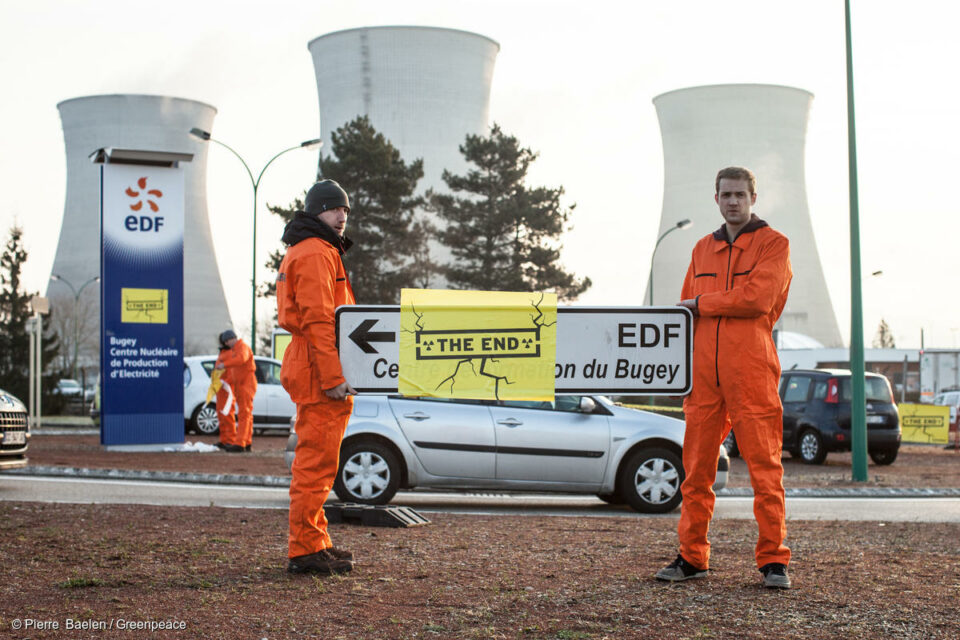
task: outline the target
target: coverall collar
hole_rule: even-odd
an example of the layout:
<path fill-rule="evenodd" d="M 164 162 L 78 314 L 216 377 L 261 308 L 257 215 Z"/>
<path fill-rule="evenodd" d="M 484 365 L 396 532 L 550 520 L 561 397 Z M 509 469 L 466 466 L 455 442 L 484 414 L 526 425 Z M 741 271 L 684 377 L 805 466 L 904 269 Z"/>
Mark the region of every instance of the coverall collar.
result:
<path fill-rule="evenodd" d="M 298 210 L 293 218 L 286 226 L 281 240 L 288 246 L 292 246 L 308 238 L 315 237 L 322 239 L 337 249 L 339 254 L 343 255 L 354 243 L 347 237 L 338 235 L 334 229 L 314 216 Z"/>
<path fill-rule="evenodd" d="M 726 231 L 725 224 L 711 234 L 715 240 L 732 245 L 742 236 L 756 231 L 762 228 L 769 226 L 767 222 L 761 219 L 755 214 L 751 214 L 750 220 L 738 233 L 732 242 L 728 239 Z"/>

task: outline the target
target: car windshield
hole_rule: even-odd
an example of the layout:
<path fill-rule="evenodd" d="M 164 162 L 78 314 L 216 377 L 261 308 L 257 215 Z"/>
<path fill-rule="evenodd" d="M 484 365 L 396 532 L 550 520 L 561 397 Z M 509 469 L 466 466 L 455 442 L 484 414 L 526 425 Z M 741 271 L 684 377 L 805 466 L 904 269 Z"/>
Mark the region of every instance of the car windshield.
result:
<path fill-rule="evenodd" d="M 879 377 L 867 376 L 865 379 L 865 393 L 867 401 L 890 403 L 892 402 L 891 392 L 885 378 Z M 852 379 L 848 377 L 841 379 L 841 400 L 845 402 L 851 401 L 852 397 Z"/>

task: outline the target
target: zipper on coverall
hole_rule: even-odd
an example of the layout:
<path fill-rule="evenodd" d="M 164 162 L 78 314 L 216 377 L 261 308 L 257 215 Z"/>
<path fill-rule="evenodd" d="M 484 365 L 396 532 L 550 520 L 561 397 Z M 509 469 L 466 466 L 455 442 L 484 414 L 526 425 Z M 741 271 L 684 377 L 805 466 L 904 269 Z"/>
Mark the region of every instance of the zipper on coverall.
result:
<path fill-rule="evenodd" d="M 715 370 L 716 373 L 717 387 L 720 387 L 719 366 L 719 351 L 720 329 L 720 323 L 722 319 L 722 316 L 718 316 L 717 322 L 716 337 Z M 728 241 L 728 263 L 725 278 L 725 290 L 729 290 L 731 275 L 730 277 L 732 253 L 732 243 Z"/>

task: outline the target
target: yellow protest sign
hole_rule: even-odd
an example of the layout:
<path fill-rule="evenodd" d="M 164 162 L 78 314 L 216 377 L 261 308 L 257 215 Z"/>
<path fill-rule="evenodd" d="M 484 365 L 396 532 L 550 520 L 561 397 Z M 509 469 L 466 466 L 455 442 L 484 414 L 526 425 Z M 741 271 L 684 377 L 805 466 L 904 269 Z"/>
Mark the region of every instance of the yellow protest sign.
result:
<path fill-rule="evenodd" d="M 949 443 L 949 407 L 923 404 L 900 404 L 899 408 L 902 433 L 902 442 L 919 443 L 944 444 Z"/>
<path fill-rule="evenodd" d="M 553 400 L 554 392 L 556 345 L 556 295 L 548 293 L 498 292 L 404 289 L 401 293 L 401 329 L 399 333 L 399 367 L 398 390 L 402 395 L 413 396 L 513 400 Z"/>

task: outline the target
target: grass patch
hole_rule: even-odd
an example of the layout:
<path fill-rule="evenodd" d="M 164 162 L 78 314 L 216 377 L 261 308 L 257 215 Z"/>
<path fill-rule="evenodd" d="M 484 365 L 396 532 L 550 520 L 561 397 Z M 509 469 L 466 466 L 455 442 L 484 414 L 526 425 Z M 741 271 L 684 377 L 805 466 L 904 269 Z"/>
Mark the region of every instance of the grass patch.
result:
<path fill-rule="evenodd" d="M 57 584 L 58 587 L 65 589 L 85 588 L 102 586 L 104 583 L 101 579 L 97 578 L 79 577 L 75 577 Z"/>

